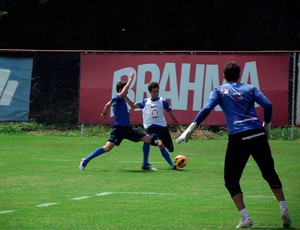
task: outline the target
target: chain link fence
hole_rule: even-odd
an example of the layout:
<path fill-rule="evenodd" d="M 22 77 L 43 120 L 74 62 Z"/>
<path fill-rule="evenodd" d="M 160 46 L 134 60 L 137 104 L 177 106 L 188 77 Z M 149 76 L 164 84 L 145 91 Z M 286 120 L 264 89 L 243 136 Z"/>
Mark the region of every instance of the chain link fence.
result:
<path fill-rule="evenodd" d="M 33 58 L 32 83 L 31 87 L 30 108 L 30 120 L 47 125 L 53 125 L 51 124 L 67 126 L 78 124 L 79 106 L 80 78 L 80 60 L 82 51 L 41 51 L 27 50 L 23 51 L 17 50 L 0 50 L 0 56 L 16 58 Z M 291 100 L 298 89 L 294 88 L 298 80 L 293 80 L 293 68 L 298 61 L 298 53 L 290 53 L 290 67 L 289 71 L 290 75 L 289 88 L 289 124 L 293 125 L 295 118 L 295 100 Z"/>
<path fill-rule="evenodd" d="M 0 51 L 0 56 L 15 58 L 33 58 L 32 80 L 30 102 L 30 119 L 42 124 L 50 125 L 54 124 L 67 126 L 78 123 L 79 103 L 80 68 L 80 52 L 53 52 L 31 51 Z"/>

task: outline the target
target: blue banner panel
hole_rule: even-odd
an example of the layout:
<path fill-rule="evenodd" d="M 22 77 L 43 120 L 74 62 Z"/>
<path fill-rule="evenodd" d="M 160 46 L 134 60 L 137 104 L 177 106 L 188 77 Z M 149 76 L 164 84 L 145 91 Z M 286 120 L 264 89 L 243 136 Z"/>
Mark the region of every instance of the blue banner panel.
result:
<path fill-rule="evenodd" d="M 31 80 L 33 60 L 32 58 L 10 58 L 0 57 L 0 121 L 28 121 L 29 117 L 30 94 L 31 86 Z"/>

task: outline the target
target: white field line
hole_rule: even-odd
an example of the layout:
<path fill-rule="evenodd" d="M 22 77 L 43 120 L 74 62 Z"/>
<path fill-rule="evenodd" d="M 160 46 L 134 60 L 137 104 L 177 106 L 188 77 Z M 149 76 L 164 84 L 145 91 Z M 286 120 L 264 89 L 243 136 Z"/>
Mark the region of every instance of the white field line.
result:
<path fill-rule="evenodd" d="M 104 192 L 100 193 L 94 195 L 96 196 L 104 196 L 112 194 L 112 192 Z"/>
<path fill-rule="evenodd" d="M 17 210 L 2 210 L 1 212 L 0 210 L 0 214 L 4 214 L 14 212 Z"/>
<path fill-rule="evenodd" d="M 276 199 L 275 196 L 271 196 L 259 195 L 253 195 L 247 196 L 247 195 L 244 197 L 251 198 L 271 198 Z"/>
<path fill-rule="evenodd" d="M 47 161 L 62 162 L 71 162 L 75 160 L 63 159 L 40 159 L 39 160 L 43 161 Z"/>
<path fill-rule="evenodd" d="M 60 204 L 58 203 L 52 202 L 54 203 L 47 203 L 36 205 L 36 207 L 46 207 Z"/>
<path fill-rule="evenodd" d="M 82 196 L 80 197 L 75 197 L 71 199 L 73 200 L 80 200 L 92 198 L 94 196 Z"/>
<path fill-rule="evenodd" d="M 141 195 L 176 195 L 178 194 L 170 193 L 164 193 L 148 192 L 113 192 L 116 194 L 126 194 Z"/>
<path fill-rule="evenodd" d="M 137 195 L 168 195 L 166 196 L 174 195 L 178 195 L 176 194 L 170 193 L 166 193 L 148 192 L 104 192 L 89 196 L 85 196 L 75 197 L 70 200 L 82 200 L 92 198 L 98 196 L 105 196 L 113 194 L 120 194 Z M 49 203 L 45 203 L 36 205 L 36 207 L 40 208 L 41 207 L 47 207 L 55 205 L 59 205 L 59 203 L 53 202 Z M 9 213 L 14 212 L 18 210 L 0 210 L 0 214 L 1 214 Z"/>

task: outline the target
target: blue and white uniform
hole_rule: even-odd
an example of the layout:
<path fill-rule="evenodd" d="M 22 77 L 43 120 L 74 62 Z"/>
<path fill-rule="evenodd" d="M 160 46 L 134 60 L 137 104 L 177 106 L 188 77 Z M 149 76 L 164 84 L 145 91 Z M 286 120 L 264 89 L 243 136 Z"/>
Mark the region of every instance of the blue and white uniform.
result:
<path fill-rule="evenodd" d="M 164 145 L 170 152 L 174 152 L 174 147 L 172 139 L 168 129 L 164 114 L 164 111 L 170 112 L 172 109 L 168 102 L 162 97 L 159 97 L 155 99 L 151 98 L 147 98 L 142 101 L 137 103 L 143 111 L 143 125 L 147 132 L 151 137 L 151 144 L 156 145 L 157 141 L 161 139 Z M 168 158 L 168 160 L 172 166 L 173 164 Z"/>
<path fill-rule="evenodd" d="M 154 126 L 158 126 L 167 127 L 167 124 L 164 115 L 164 111 L 165 109 L 168 113 L 169 112 L 171 111 L 171 107 L 168 103 L 163 97 L 160 97 L 156 99 L 147 98 L 142 101 L 137 103 L 139 105 L 140 109 L 143 109 L 143 125 L 145 129 L 146 129 L 153 125 Z"/>

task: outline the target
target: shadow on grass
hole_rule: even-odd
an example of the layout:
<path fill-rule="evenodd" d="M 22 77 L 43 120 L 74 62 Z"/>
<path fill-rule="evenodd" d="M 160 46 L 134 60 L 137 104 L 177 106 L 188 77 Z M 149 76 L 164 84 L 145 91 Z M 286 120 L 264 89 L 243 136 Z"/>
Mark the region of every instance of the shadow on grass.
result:
<path fill-rule="evenodd" d="M 275 228 L 263 227 L 259 228 L 261 227 L 252 227 L 251 229 L 261 230 L 259 229 L 263 230 L 261 229 L 268 230 L 277 230 L 288 229 L 293 230 L 291 229 L 296 230 L 300 230 L 299 228 L 295 228 L 291 227 L 285 228 L 281 227 L 283 228 Z"/>
<path fill-rule="evenodd" d="M 169 171 L 172 172 L 179 172 L 183 173 L 188 171 L 189 170 L 176 169 L 178 170 L 166 169 L 158 169 L 157 171 L 153 171 L 138 169 L 130 170 L 132 169 L 119 169 L 121 170 L 116 170 L 120 172 L 125 172 L 140 173 L 156 173 Z"/>

